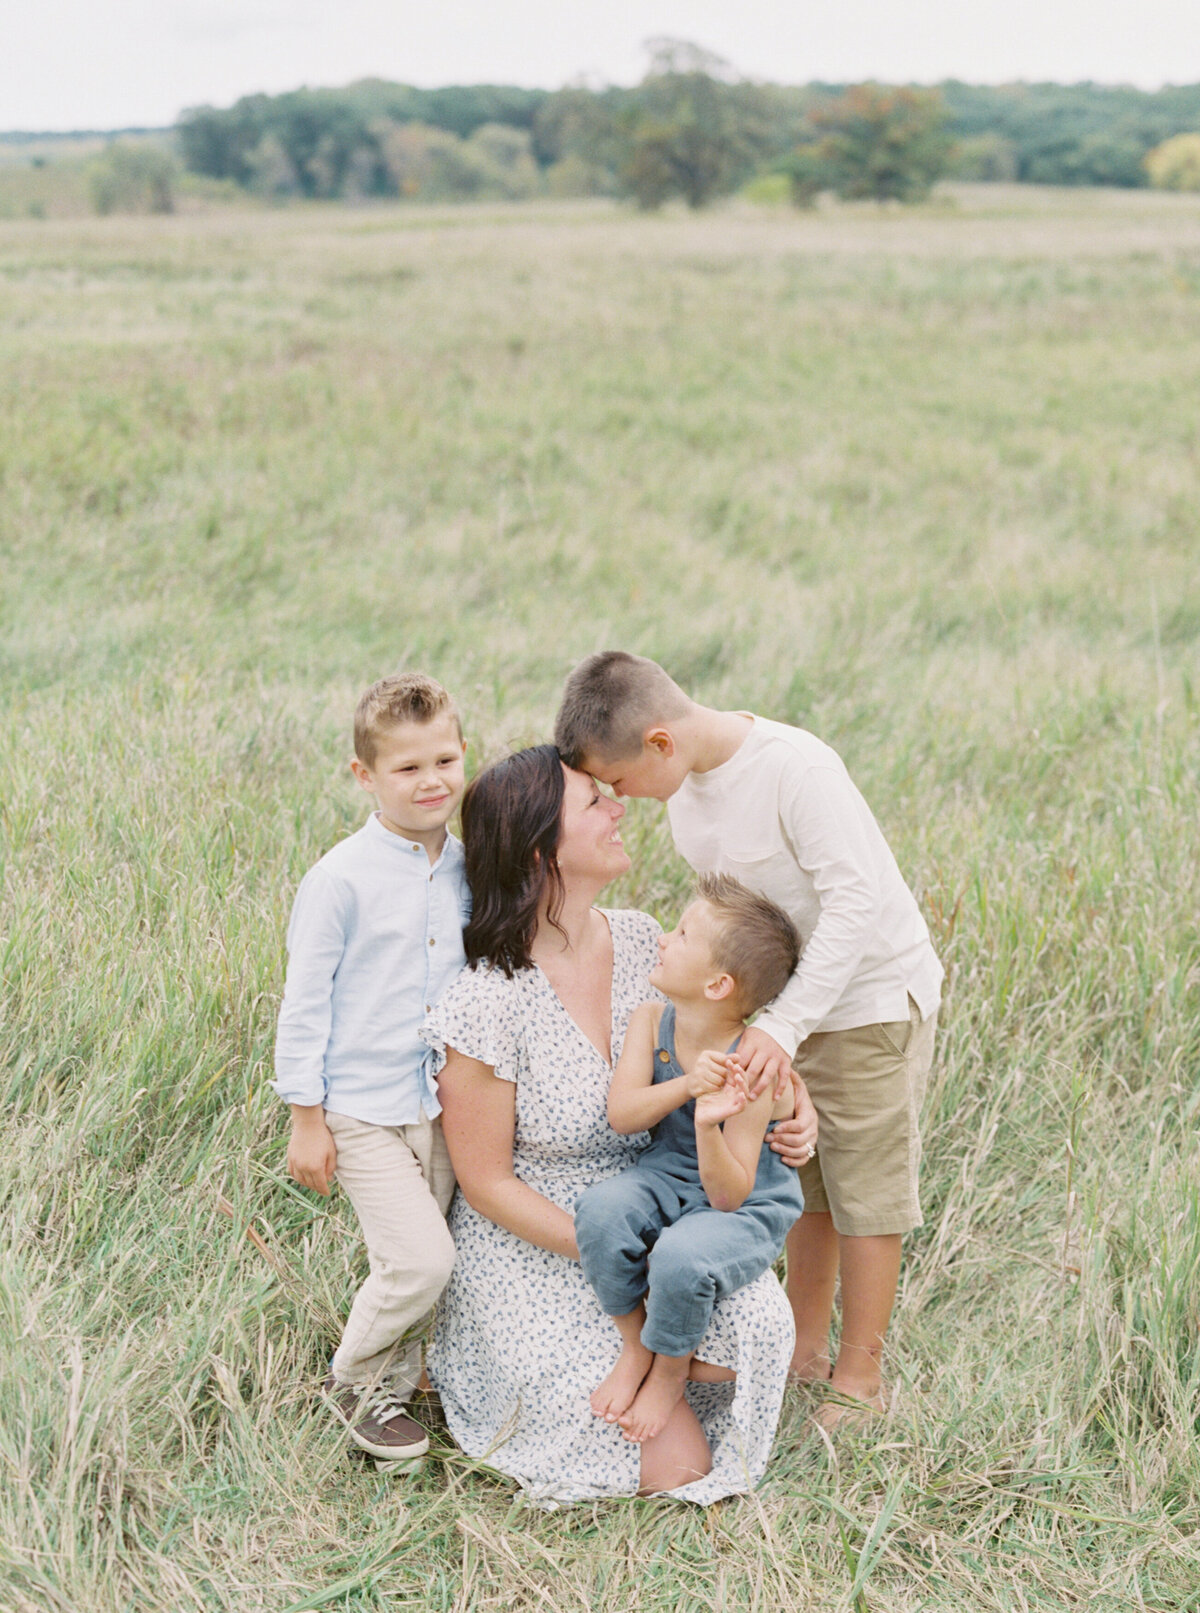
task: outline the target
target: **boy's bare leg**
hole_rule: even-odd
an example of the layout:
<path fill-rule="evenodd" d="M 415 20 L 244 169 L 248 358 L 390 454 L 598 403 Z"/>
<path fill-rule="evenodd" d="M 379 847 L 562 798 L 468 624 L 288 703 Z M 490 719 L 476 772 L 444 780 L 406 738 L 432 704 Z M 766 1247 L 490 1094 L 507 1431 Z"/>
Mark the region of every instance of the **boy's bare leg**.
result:
<path fill-rule="evenodd" d="M 653 1354 L 641 1342 L 640 1337 L 646 1314 L 644 1303 L 639 1302 L 635 1310 L 623 1316 L 612 1318 L 621 1337 L 622 1350 L 614 1367 L 588 1399 L 593 1413 L 609 1422 L 618 1421 L 629 1409 L 654 1360 Z"/>
<path fill-rule="evenodd" d="M 691 1356 L 687 1355 L 671 1357 L 656 1353 L 649 1371 L 627 1411 L 617 1419 L 627 1440 L 640 1443 L 653 1438 L 662 1432 L 683 1397 Z"/>
<path fill-rule="evenodd" d="M 842 1331 L 838 1357 L 832 1372 L 832 1388 L 841 1395 L 863 1403 L 866 1410 L 882 1411 L 885 1405 L 882 1391 L 881 1354 L 896 1294 L 901 1262 L 902 1237 L 898 1234 L 866 1237 L 840 1236 Z M 860 1415 L 852 1408 L 831 1404 L 824 1409 L 820 1420 L 827 1429 L 846 1418 Z"/>
<path fill-rule="evenodd" d="M 830 1377 L 829 1335 L 838 1270 L 840 1241 L 829 1213 L 806 1211 L 790 1230 L 786 1243 L 786 1287 L 795 1322 L 796 1341 L 789 1374 L 793 1380 L 806 1382 L 825 1381 Z"/>

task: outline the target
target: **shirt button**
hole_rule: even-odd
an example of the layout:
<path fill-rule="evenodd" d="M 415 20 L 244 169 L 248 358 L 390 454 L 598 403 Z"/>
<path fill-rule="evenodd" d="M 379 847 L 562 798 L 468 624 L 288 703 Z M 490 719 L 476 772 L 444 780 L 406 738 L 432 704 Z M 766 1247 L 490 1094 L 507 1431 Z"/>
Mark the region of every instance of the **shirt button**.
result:
<path fill-rule="evenodd" d="M 430 937 L 428 944 L 431 947 L 435 945 L 435 938 Z"/>

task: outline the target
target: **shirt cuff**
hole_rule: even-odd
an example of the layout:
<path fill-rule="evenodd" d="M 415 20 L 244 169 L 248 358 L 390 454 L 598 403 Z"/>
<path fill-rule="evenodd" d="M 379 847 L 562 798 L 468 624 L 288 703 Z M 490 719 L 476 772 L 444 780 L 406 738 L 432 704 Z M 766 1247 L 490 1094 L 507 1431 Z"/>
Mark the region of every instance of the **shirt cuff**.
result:
<path fill-rule="evenodd" d="M 315 1083 L 307 1083 L 278 1076 L 268 1084 L 285 1103 L 306 1107 L 324 1104 L 327 1093 L 327 1084 L 322 1080 Z"/>

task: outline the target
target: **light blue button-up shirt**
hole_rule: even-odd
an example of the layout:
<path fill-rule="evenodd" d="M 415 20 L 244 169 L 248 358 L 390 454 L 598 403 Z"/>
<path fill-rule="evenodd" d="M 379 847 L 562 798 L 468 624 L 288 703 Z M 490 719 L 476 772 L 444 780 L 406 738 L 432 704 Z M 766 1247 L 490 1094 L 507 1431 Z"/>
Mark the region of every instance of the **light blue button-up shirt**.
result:
<path fill-rule="evenodd" d="M 307 873 L 297 891 L 287 935 L 289 959 L 275 1051 L 275 1090 L 288 1103 L 311 1105 L 377 1125 L 405 1125 L 440 1112 L 429 1049 L 417 1038 L 418 1025 L 465 963 L 461 931 L 471 911 L 461 843 L 448 835 L 439 859 L 431 865 L 424 847 L 386 829 L 374 814 L 361 829 L 337 845 Z"/>

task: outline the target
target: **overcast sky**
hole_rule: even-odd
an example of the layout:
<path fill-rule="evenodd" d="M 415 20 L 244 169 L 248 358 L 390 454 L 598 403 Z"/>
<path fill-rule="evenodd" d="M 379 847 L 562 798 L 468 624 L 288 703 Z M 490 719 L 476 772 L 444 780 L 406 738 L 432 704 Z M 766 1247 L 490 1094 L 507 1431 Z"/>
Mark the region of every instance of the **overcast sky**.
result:
<path fill-rule="evenodd" d="M 555 88 L 581 75 L 611 83 L 635 83 L 645 65 L 644 40 L 657 34 L 693 40 L 725 58 L 747 76 L 797 83 L 815 79 L 932 82 L 951 76 L 975 82 L 1026 80 L 1125 82 L 1147 87 L 1200 81 L 1200 0 L 823 0 L 475 0 L 18 0 L 0 0 L 0 129 L 48 130 L 170 124 L 186 106 L 229 104 L 243 94 L 380 77 L 422 85 L 487 82 Z"/>

